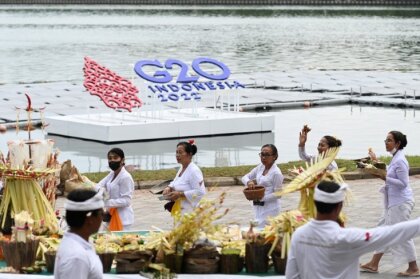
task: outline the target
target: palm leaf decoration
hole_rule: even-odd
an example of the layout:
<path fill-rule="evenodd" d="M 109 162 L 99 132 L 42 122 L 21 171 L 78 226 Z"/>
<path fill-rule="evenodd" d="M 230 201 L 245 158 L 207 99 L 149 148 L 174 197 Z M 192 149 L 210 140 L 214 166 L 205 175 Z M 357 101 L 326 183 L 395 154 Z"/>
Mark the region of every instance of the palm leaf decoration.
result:
<path fill-rule="evenodd" d="M 333 162 L 340 149 L 341 148 L 330 148 L 325 152 L 319 155 L 313 160 L 308 164 L 308 162 L 306 166 L 306 170 L 300 173 L 281 191 L 275 192 L 276 196 L 280 197 L 286 194 L 308 188 L 313 188 L 316 184 L 327 176 L 327 169 L 329 165 Z M 328 172 L 328 176 L 329 175 L 333 176 L 333 180 L 337 182 L 342 182 L 343 180 L 339 174 L 340 170 L 337 172 Z"/>

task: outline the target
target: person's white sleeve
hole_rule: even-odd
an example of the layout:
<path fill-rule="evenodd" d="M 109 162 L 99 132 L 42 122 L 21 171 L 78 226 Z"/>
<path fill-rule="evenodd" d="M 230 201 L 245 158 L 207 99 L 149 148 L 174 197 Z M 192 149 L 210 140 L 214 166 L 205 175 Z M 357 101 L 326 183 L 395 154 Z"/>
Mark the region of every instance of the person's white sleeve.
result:
<path fill-rule="evenodd" d="M 293 240 L 293 236 L 292 238 L 292 243 L 288 254 L 286 267 L 286 271 L 285 273 L 286 279 L 299 279 L 300 277 L 297 264 L 297 260 L 296 259 L 293 251 L 296 244 Z"/>
<path fill-rule="evenodd" d="M 262 201 L 269 201 L 278 199 L 278 198 L 275 193 L 276 192 L 281 190 L 284 177 L 281 172 L 276 172 L 273 174 L 272 181 L 273 189 L 273 193 L 268 194 L 263 197 Z"/>
<path fill-rule="evenodd" d="M 112 173 L 112 172 L 110 173 L 101 180 L 95 185 L 95 189 L 97 192 L 100 188 L 105 187 L 106 183 L 108 182 L 109 178 Z"/>
<path fill-rule="evenodd" d="M 206 193 L 204 183 L 204 179 L 202 173 L 198 168 L 190 173 L 190 175 L 188 179 L 191 190 L 188 190 L 184 191 L 184 196 L 185 194 L 186 199 L 192 203 L 194 203 L 201 200 L 201 199 L 205 194 Z"/>
<path fill-rule="evenodd" d="M 242 182 L 246 187 L 247 185 L 247 183 L 251 180 L 255 179 L 257 174 L 258 168 L 258 166 L 254 168 L 249 173 L 243 176 L 241 180 L 242 180 Z"/>
<path fill-rule="evenodd" d="M 134 182 L 131 177 L 132 176 L 127 176 L 122 179 L 121 180 L 119 187 L 119 198 L 114 199 L 110 199 L 106 201 L 105 202 L 105 207 L 110 208 L 114 208 L 127 207 L 131 205 L 131 201 L 134 190 Z"/>
<path fill-rule="evenodd" d="M 298 146 L 298 150 L 299 156 L 301 159 L 309 162 L 314 157 L 306 153 L 305 146 Z"/>
<path fill-rule="evenodd" d="M 342 247 L 345 249 L 349 249 L 357 255 L 361 255 L 381 248 L 393 246 L 401 242 L 406 241 L 420 234 L 420 218 L 414 220 L 403 222 L 390 226 L 386 226 L 370 229 L 346 229 L 342 231 L 346 233 L 340 236 L 344 238 L 342 243 L 349 243 L 348 247 Z"/>
<path fill-rule="evenodd" d="M 54 274 L 54 278 L 61 279 L 72 279 L 76 278 L 81 279 L 88 279 L 90 269 L 88 264 L 86 261 L 79 258 L 71 258 L 65 261 L 62 261 L 59 267 L 57 267 L 58 274 Z"/>
<path fill-rule="evenodd" d="M 395 170 L 397 177 L 398 178 L 394 178 L 387 176 L 386 179 L 387 183 L 393 186 L 395 186 L 399 188 L 404 188 L 408 186 L 409 184 L 409 167 L 402 161 L 401 161 L 396 164 Z"/>

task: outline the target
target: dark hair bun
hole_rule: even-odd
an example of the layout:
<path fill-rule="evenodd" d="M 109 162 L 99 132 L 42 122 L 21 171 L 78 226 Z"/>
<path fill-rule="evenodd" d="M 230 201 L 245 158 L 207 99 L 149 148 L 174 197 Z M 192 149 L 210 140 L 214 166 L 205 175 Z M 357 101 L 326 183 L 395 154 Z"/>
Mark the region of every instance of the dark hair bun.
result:
<path fill-rule="evenodd" d="M 395 141 L 397 144 L 398 142 L 400 143 L 399 148 L 400 150 L 404 149 L 407 145 L 407 139 L 406 135 L 405 135 L 399 131 L 391 131 L 390 134 L 392 134 Z"/>
<path fill-rule="evenodd" d="M 340 147 L 342 145 L 342 141 L 340 139 L 336 139 L 338 138 L 331 136 L 327 135 L 323 137 L 327 140 L 328 147 L 329 146 L 331 148 L 336 147 Z"/>
<path fill-rule="evenodd" d="M 196 154 L 198 149 L 194 141 L 192 140 L 180 142 L 177 145 L 177 147 L 181 145 L 182 145 L 187 153 L 192 155 L 192 156 Z"/>

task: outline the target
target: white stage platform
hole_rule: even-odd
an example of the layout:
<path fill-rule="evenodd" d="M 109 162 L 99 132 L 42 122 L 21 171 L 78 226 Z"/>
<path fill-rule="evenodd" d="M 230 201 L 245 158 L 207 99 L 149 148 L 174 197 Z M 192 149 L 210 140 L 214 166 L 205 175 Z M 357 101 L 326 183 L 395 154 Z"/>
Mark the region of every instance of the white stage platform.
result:
<path fill-rule="evenodd" d="M 200 136 L 208 136 L 230 134 L 239 134 L 263 132 L 271 132 L 274 128 L 274 116 L 265 114 L 216 110 L 205 108 L 199 108 L 194 110 L 190 109 L 175 109 L 158 111 L 127 112 L 117 112 L 96 114 L 73 115 L 50 117 L 45 120 L 49 125 L 47 129 L 48 134 L 77 138 L 109 143 L 117 142 L 138 141 L 142 141 L 159 139 L 182 138 Z"/>

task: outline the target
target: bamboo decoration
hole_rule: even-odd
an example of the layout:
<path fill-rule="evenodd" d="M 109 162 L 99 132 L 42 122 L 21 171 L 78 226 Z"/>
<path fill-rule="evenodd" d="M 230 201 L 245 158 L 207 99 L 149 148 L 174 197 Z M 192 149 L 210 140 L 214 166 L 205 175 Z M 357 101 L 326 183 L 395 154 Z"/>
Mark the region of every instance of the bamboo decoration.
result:
<path fill-rule="evenodd" d="M 54 209 L 56 184 L 55 175 L 60 167 L 56 159 L 57 153 L 52 155 L 53 141 L 49 140 L 32 140 L 31 136 L 31 132 L 34 128 L 32 122 L 32 113 L 37 110 L 43 112 L 44 108 L 38 109 L 33 109 L 30 95 L 26 94 L 27 104 L 26 108 L 16 108 L 17 112 L 17 122 L 16 126 L 17 132 L 19 125 L 19 114 L 21 109 L 27 111 L 27 125 L 25 129 L 28 133 L 28 140 L 14 140 L 8 142 L 9 151 L 9 155 L 6 161 L 2 160 L 0 164 L 0 176 L 4 182 L 4 193 L 0 205 L 0 216 L 2 216 L 0 223 L 2 228 L 11 228 L 5 225 L 6 219 L 12 217 L 17 218 L 20 211 L 27 211 L 33 219 L 34 230 L 41 231 L 46 227 L 52 234 L 58 231 L 58 224 Z M 45 195 L 44 193 L 39 183 L 43 184 L 45 191 Z M 23 225 L 16 225 L 20 229 Z"/>
<path fill-rule="evenodd" d="M 0 215 L 4 216 L 1 222 L 1 227 L 4 226 L 9 208 L 10 208 L 12 216 L 18 212 L 25 211 L 31 212 L 34 220 L 34 228 L 39 228 L 44 225 L 53 233 L 58 231 L 57 219 L 54 210 L 43 193 L 41 188 L 35 179 L 16 179 L 7 177 L 5 187 L 3 198 L 0 205 Z"/>

